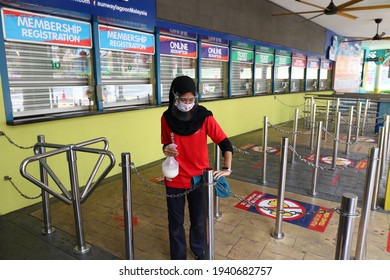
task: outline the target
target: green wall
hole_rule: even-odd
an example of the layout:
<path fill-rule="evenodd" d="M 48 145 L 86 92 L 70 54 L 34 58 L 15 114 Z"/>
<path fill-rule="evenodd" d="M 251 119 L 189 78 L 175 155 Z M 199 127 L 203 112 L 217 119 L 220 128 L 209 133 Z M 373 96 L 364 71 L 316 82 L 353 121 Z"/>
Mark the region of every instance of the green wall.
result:
<path fill-rule="evenodd" d="M 97 115 L 30 124 L 11 126 L 6 125 L 2 93 L 0 88 L 0 129 L 18 145 L 27 147 L 36 144 L 38 135 L 44 135 L 46 142 L 58 144 L 74 144 L 100 137 L 106 137 L 110 145 L 109 149 L 115 156 L 117 163 L 108 176 L 116 175 L 121 173 L 120 163 L 122 152 L 130 152 L 134 164 L 138 167 L 163 158 L 160 141 L 160 118 L 166 106 L 147 109 Z M 222 127 L 229 136 L 234 136 L 262 128 L 263 124 L 263 116 L 268 116 L 271 123 L 275 124 L 287 121 L 294 115 L 296 105 L 302 107 L 304 100 L 304 93 L 270 96 L 262 96 L 205 102 L 201 103 L 212 111 Z M 23 160 L 33 155 L 32 149 L 21 149 L 10 144 L 4 136 L 0 136 L 1 157 L 0 162 L 0 215 L 40 202 L 41 198 L 33 199 L 27 199 L 21 196 L 8 181 L 3 180 L 4 176 L 10 176 L 17 187 L 27 196 L 34 197 L 40 194 L 40 189 L 21 176 L 19 172 L 20 165 Z M 64 153 L 48 159 L 48 163 L 64 184 L 69 188 L 68 164 Z M 84 184 L 94 165 L 97 155 L 78 154 L 77 160 L 80 185 Z M 33 163 L 28 166 L 27 171 L 39 179 L 38 164 Z M 103 160 L 102 168 L 107 166 L 109 160 Z M 102 148 L 102 145 L 94 145 L 90 147 Z M 50 187 L 55 185 L 49 182 Z"/>

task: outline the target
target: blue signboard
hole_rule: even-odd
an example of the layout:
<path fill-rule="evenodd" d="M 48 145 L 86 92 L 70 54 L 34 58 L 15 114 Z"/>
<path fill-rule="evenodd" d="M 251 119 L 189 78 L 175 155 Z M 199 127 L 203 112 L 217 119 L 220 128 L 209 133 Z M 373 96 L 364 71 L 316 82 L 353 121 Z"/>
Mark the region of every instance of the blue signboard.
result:
<path fill-rule="evenodd" d="M 42 44 L 48 44 L 61 45 L 75 47 L 81 47 L 92 48 L 91 32 L 91 28 L 89 23 L 50 16 L 11 9 L 2 8 L 2 15 L 5 40 L 13 41 L 32 42 Z"/>
<path fill-rule="evenodd" d="M 229 57 L 229 48 L 227 47 L 202 43 L 201 47 L 202 53 L 201 55 L 202 59 L 216 60 L 221 61 L 228 61 Z"/>
<path fill-rule="evenodd" d="M 128 1 L 120 0 L 62 0 L 58 1 L 52 0 L 0 0 L 1 3 L 8 3 L 12 4 L 17 3 L 23 3 L 37 5 L 44 7 L 48 7 L 72 11 L 80 13 L 90 14 L 96 16 L 111 18 L 121 19 L 153 26 L 155 25 L 156 11 L 156 0 L 126 0 Z"/>
<path fill-rule="evenodd" d="M 197 34 L 192 32 L 185 31 L 176 29 L 160 28 L 160 33 L 162 34 L 166 34 L 174 36 L 182 37 L 184 38 L 196 40 L 197 38 Z"/>
<path fill-rule="evenodd" d="M 142 53 L 150 54 L 154 54 L 154 36 L 151 34 L 140 32 L 101 25 L 99 25 L 99 38 L 100 48 L 102 49 L 120 51 Z"/>
<path fill-rule="evenodd" d="M 214 43 L 224 45 L 228 46 L 227 45 L 229 44 L 229 40 L 218 37 L 210 36 L 202 36 L 202 42 Z"/>
<path fill-rule="evenodd" d="M 164 36 L 160 36 L 160 49 L 161 55 L 184 57 L 196 59 L 197 57 L 197 43 L 193 41 L 191 41 Z"/>

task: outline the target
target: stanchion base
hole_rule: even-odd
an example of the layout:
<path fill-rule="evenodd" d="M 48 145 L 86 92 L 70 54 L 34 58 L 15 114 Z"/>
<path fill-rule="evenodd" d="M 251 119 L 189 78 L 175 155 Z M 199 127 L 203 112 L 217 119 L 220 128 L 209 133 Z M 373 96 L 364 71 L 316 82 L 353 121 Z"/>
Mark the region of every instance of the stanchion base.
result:
<path fill-rule="evenodd" d="M 216 214 L 215 212 L 215 219 L 217 219 L 218 221 L 218 219 L 222 218 L 222 213 L 221 212 L 217 212 Z"/>
<path fill-rule="evenodd" d="M 74 253 L 80 255 L 86 254 L 88 251 L 89 253 L 89 251 L 91 247 L 89 244 L 85 244 L 87 245 L 83 246 L 80 248 L 76 245 L 73 250 Z"/>
<path fill-rule="evenodd" d="M 259 183 L 266 184 L 267 182 L 268 181 L 264 180 L 260 177 L 258 179 Z"/>
<path fill-rule="evenodd" d="M 279 233 L 279 234 L 275 232 L 272 232 L 271 235 L 272 237 L 278 240 L 284 239 L 284 233 Z"/>
<path fill-rule="evenodd" d="M 318 195 L 318 193 L 316 192 L 308 192 L 308 194 L 314 197 L 317 197 Z"/>
<path fill-rule="evenodd" d="M 55 229 L 55 228 L 52 227 L 51 224 L 45 225 L 43 222 L 42 224 L 42 231 L 41 231 L 43 235 L 49 235 L 53 233 Z"/>
<path fill-rule="evenodd" d="M 48 228 L 44 227 L 41 232 L 43 235 L 48 235 L 52 234 L 55 230 L 55 228 L 51 227 Z"/>
<path fill-rule="evenodd" d="M 370 208 L 372 209 L 370 210 L 378 210 L 382 208 L 378 206 L 374 206 Z"/>

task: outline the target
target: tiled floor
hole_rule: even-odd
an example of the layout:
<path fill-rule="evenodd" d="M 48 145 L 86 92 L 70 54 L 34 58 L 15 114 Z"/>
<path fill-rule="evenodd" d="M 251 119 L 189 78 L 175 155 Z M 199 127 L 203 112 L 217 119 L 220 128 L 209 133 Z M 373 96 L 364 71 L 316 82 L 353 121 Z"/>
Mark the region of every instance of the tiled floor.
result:
<path fill-rule="evenodd" d="M 122 179 L 109 181 L 97 188 L 82 206 L 82 213 L 86 242 L 92 245 L 91 249 L 86 255 L 76 255 L 72 251 L 76 243 L 72 207 L 54 200 L 51 205 L 53 223 L 56 231 L 48 237 L 40 233 L 42 211 L 39 204 L 0 217 L 0 259 L 125 259 L 125 247 L 123 221 Z M 220 200 L 220 210 L 223 216 L 215 221 L 215 259 L 226 260 L 260 259 L 275 260 L 330 260 L 335 259 L 337 233 L 340 215 L 334 211 L 323 233 L 306 227 L 286 222 L 282 224 L 283 239 L 277 240 L 271 236 L 275 226 L 275 219 L 257 213 L 236 208 L 241 199 L 232 196 Z M 134 236 L 134 250 L 135 260 L 158 260 L 169 259 L 169 252 L 165 196 L 164 185 L 152 181 L 161 176 L 161 161 L 137 169 L 144 181 L 140 180 L 136 174 L 132 175 L 133 212 L 135 217 Z M 314 197 L 308 193 L 311 189 L 312 169 L 306 162 L 296 159 L 294 164 L 288 164 L 285 199 L 305 204 L 330 208 L 339 208 L 342 194 L 346 192 L 351 192 L 359 196 L 359 208 L 364 192 L 365 170 L 350 168 L 342 168 L 332 171 L 328 170 L 319 172 L 317 188 L 318 196 Z M 262 157 L 256 151 L 261 144 L 261 130 L 230 138 L 237 149 L 234 156 L 233 173 L 228 179 L 232 192 L 238 197 L 244 198 L 255 191 L 276 195 L 279 177 L 279 157 L 272 154 L 268 155 L 267 174 L 267 182 L 260 185 Z M 390 213 L 380 209 L 371 212 L 369 225 L 367 230 L 366 259 L 390 260 L 389 244 Z M 377 144 L 361 142 L 351 146 L 351 154 L 347 157 L 357 161 L 363 159 L 370 147 Z M 297 152 L 305 157 L 311 153 L 307 143 L 310 135 L 303 133 L 298 136 Z M 270 129 L 269 146 L 278 146 L 283 135 L 279 131 Z M 353 258 L 356 247 L 358 228 L 360 219 L 356 217 L 350 256 Z M 323 155 L 331 155 L 332 140 L 328 140 L 321 151 Z M 384 187 L 382 182 L 379 197 L 383 197 Z M 339 157 L 346 156 L 340 151 Z M 210 155 L 214 148 L 210 145 Z"/>

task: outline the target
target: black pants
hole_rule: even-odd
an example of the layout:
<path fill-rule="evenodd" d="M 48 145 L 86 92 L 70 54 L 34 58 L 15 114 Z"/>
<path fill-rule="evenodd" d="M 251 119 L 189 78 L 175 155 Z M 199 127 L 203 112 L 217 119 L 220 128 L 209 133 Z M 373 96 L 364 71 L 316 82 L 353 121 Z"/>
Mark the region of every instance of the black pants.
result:
<path fill-rule="evenodd" d="M 186 196 L 172 197 L 167 197 L 168 219 L 168 223 L 170 246 L 170 254 L 172 260 L 183 260 L 187 259 L 186 234 L 185 235 L 184 225 L 186 197 L 187 197 L 189 211 L 190 223 L 189 241 L 191 250 L 198 259 L 204 259 L 204 228 L 203 205 L 203 188 L 199 187 L 190 192 Z M 174 188 L 166 186 L 166 191 L 167 195 L 176 195 L 184 192 L 187 190 L 185 189 Z"/>

